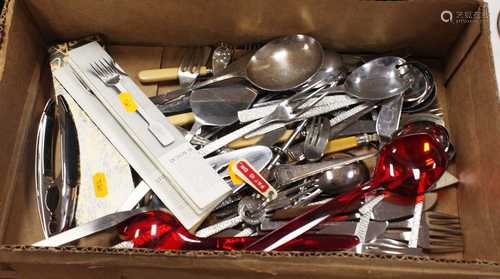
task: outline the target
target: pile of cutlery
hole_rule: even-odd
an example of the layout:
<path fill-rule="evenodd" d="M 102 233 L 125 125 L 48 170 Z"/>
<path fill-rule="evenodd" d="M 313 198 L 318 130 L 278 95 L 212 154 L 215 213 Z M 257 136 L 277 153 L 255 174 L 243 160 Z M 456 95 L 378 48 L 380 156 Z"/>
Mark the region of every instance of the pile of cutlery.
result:
<path fill-rule="evenodd" d="M 51 237 L 34 244 L 41 246 L 58 246 L 115 226 L 123 241 L 115 247 L 135 247 L 159 249 L 276 250 L 326 251 L 349 250 L 359 253 L 421 255 L 435 253 L 454 253 L 463 251 L 463 238 L 459 217 L 431 210 L 438 201 L 436 191 L 458 182 L 446 169 L 454 154 L 436 98 L 436 86 L 430 69 L 419 61 L 393 56 L 381 56 L 355 65 L 344 65 L 343 56 L 330 49 L 324 49 L 316 39 L 305 35 L 290 35 L 263 43 L 234 47 L 224 42 L 212 47 L 195 47 L 186 51 L 179 67 L 163 69 L 146 69 L 138 75 L 143 83 L 171 80 L 179 80 L 179 89 L 161 94 L 150 99 L 165 116 L 229 186 L 231 190 L 196 227 L 188 231 L 177 221 L 176 217 L 144 182 L 139 183 L 118 212 L 72 228 L 67 218 L 74 218 L 71 210 L 61 211 L 43 199 L 51 188 L 39 189 L 39 204 L 44 231 L 52 230 Z M 89 61 L 94 76 L 107 86 L 116 89 L 118 97 L 128 91 L 121 81 L 127 74 L 115 61 L 107 59 Z M 167 146 L 173 141 L 167 130 L 138 102 L 133 108 L 141 117 L 147 130 L 163 146 Z M 52 172 L 42 172 L 39 179 L 55 179 Z M 64 227 L 56 222 L 53 216 L 64 219 Z M 412 159 L 401 164 L 397 156 Z M 204 185 L 204 191 L 210 193 L 212 185 Z M 420 157 L 427 158 L 427 162 L 418 161 Z M 79 79 L 83 87 L 88 83 Z M 198 175 L 193 168 L 191 175 Z"/>

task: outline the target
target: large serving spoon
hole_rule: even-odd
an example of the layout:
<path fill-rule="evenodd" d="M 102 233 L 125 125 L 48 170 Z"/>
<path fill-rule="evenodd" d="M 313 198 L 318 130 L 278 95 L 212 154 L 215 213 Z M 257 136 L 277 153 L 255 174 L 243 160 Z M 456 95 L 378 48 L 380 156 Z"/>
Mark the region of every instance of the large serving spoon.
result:
<path fill-rule="evenodd" d="M 338 53 L 333 50 L 329 49 L 325 49 L 324 54 L 323 61 L 320 68 L 316 73 L 308 82 L 301 86 L 299 90 L 307 90 L 321 88 L 324 84 L 329 83 L 335 86 L 342 79 L 346 77 L 347 71 L 343 63 L 342 58 Z"/>
<path fill-rule="evenodd" d="M 324 57 L 321 66 L 309 80 L 296 90 L 300 91 L 312 89 L 316 89 L 327 83 L 331 83 L 333 81 L 337 81 L 346 76 L 346 70 L 342 62 L 341 56 L 333 50 L 324 50 Z M 156 103 L 158 108 L 165 114 L 168 114 L 188 111 L 192 107 L 189 105 L 191 96 L 186 96 L 180 97 L 180 95 L 187 93 L 180 90 L 176 91 L 158 96 L 152 97 L 152 101 Z M 277 94 L 281 94 L 281 92 L 275 92 L 274 94 L 270 93 L 266 94 L 261 100 L 265 100 L 266 96 L 271 98 Z M 195 92 L 202 89 L 197 89 L 192 92 L 191 95 L 195 94 Z"/>
<path fill-rule="evenodd" d="M 340 92 L 346 93 L 356 98 L 374 101 L 388 99 L 400 95 L 407 90 L 413 83 L 411 75 L 407 75 L 408 69 L 406 62 L 403 58 L 389 56 L 375 59 L 368 62 L 359 67 L 350 73 L 343 84 L 329 89 L 328 90 L 333 93 Z"/>
<path fill-rule="evenodd" d="M 225 80 L 233 78 L 239 78 L 246 79 L 255 86 L 261 89 L 269 91 L 283 91 L 292 90 L 306 83 L 314 76 L 321 66 L 324 54 L 320 43 L 310 36 L 300 35 L 292 35 L 272 40 L 266 44 L 253 54 L 246 55 L 228 66 L 220 75 L 199 83 L 193 85 L 192 89 L 204 87 Z"/>
<path fill-rule="evenodd" d="M 444 139 L 445 136 L 437 134 L 445 134 L 446 130 L 441 127 L 433 127 L 432 133 L 423 132 L 395 137 L 392 141 L 382 147 L 372 179 L 350 192 L 340 195 L 324 204 L 312 209 L 297 217 L 281 227 L 246 247 L 245 250 L 256 250 L 271 251 L 276 249 L 306 232 L 329 217 L 341 212 L 355 201 L 367 194 L 380 190 L 387 190 L 409 196 L 421 195 L 436 182 L 446 169 L 449 160 L 445 144 L 439 142 L 437 138 Z"/>
<path fill-rule="evenodd" d="M 324 54 L 323 49 L 319 42 L 310 36 L 298 34 L 275 39 L 267 43 L 254 53 L 249 53 L 232 63 L 217 76 L 215 76 L 203 82 L 195 83 L 192 87 L 180 89 L 172 92 L 151 98 L 155 104 L 162 104 L 188 94 L 191 90 L 200 88 L 215 84 L 226 80 L 236 78 L 245 79 L 258 88 L 267 91 L 283 91 L 294 90 L 309 82 L 322 66 Z"/>

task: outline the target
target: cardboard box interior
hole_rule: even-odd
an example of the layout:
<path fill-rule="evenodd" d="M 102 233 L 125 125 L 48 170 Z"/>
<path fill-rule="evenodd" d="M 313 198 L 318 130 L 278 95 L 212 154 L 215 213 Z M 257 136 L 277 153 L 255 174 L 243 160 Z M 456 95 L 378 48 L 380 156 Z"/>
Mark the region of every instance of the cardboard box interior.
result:
<path fill-rule="evenodd" d="M 57 262 L 65 259 L 80 267 L 79 274 L 85 274 L 101 260 L 103 268 L 92 274 L 107 275 L 107 267 L 122 266 L 122 274 L 139 274 L 145 268 L 167 268 L 169 275 L 190 277 L 190 269 L 202 271 L 211 278 L 228 272 L 242 272 L 240 277 L 250 277 L 258 272 L 267 276 L 280 275 L 294 278 L 309 273 L 322 277 L 337 272 L 346 277 L 371 273 L 379 270 L 424 277 L 450 273 L 466 277 L 473 274 L 500 275 L 500 267 L 495 263 L 465 262 L 457 259 L 500 261 L 500 211 L 497 204 L 500 197 L 500 164 L 496 157 L 500 154 L 499 99 L 489 41 L 488 19 L 476 20 L 468 24 L 443 23 L 439 16 L 444 9 L 454 12 L 478 11 L 484 3 L 472 0 L 358 1 L 221 1 L 176 0 L 110 1 L 10 0 L 4 13 L 3 34 L 0 46 L 0 136 L 0 244 L 0 262 L 9 262 L 12 269 L 30 273 L 26 267 L 37 263 L 39 270 L 65 270 Z M 457 150 L 455 162 L 451 169 L 461 181 L 457 189 L 448 189 L 441 194 L 438 210 L 460 215 L 465 236 L 465 253 L 446 260 L 364 256 L 341 254 L 301 254 L 279 253 L 266 257 L 257 253 L 166 252 L 158 253 L 141 251 L 129 252 L 86 248 L 38 249 L 25 247 L 42 237 L 36 208 L 34 190 L 34 145 L 38 120 L 46 100 L 51 96 L 51 79 L 46 52 L 47 46 L 56 42 L 69 40 L 96 33 L 103 34 L 109 45 L 109 51 L 132 77 L 143 69 L 178 65 L 186 46 L 213 44 L 223 40 L 235 45 L 261 41 L 291 33 L 306 33 L 318 38 L 324 46 L 345 53 L 380 53 L 403 50 L 431 65 L 438 84 L 439 104 L 446 111 L 445 118 Z M 174 84 L 167 83 L 158 85 L 148 85 L 141 87 L 150 96 L 172 89 Z M 193 264 L 193 257 L 201 263 L 196 268 Z M 428 272 L 423 272 L 419 267 L 423 262 Z M 11 274 L 9 268 L 1 274 Z M 390 267 L 397 260 L 398 267 Z"/>

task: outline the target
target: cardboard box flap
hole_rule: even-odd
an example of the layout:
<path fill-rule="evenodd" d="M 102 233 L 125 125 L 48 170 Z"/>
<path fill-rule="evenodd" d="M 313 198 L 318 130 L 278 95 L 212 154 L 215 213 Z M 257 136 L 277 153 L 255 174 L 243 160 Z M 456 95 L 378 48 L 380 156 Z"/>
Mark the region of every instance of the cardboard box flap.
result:
<path fill-rule="evenodd" d="M 498 182 L 500 178 L 500 162 L 498 158 L 500 151 L 499 139 L 500 135 L 500 102 L 493 61 L 489 32 L 484 30 L 455 73 L 448 82 L 447 89 L 447 95 L 449 126 L 452 136 L 452 141 L 456 147 L 457 155 L 455 159 L 460 183 L 458 190 L 458 200 L 462 225 L 466 230 L 464 235 L 466 251 L 464 257 L 468 259 L 481 258 L 500 260 L 500 254 L 497 247 L 500 247 L 500 210 L 498 209 L 500 196 L 500 189 Z M 484 21 L 485 26 L 488 26 L 488 22 Z"/>
<path fill-rule="evenodd" d="M 0 50 L 0 89 L 1 99 L 0 106 L 1 116 L 3 120 L 0 126 L 1 141 L 0 148 L 1 157 L 0 166 L 0 241 L 3 240 L 4 233 L 8 228 L 7 224 L 15 195 L 21 195 L 25 187 L 18 187 L 23 184 L 29 185 L 29 181 L 33 176 L 34 162 L 25 165 L 25 157 L 34 154 L 34 142 L 36 131 L 33 127 L 40 117 L 44 102 L 50 94 L 48 74 L 49 70 L 46 63 L 46 49 L 36 28 L 27 16 L 26 7 L 19 1 L 12 0 L 6 2 L 7 15 L 5 24 L 6 28 L 2 46 Z M 23 206 L 34 206 L 34 197 L 23 200 Z"/>
<path fill-rule="evenodd" d="M 466 24 L 467 26 L 462 34 L 447 55 L 446 63 L 444 71 L 446 83 L 455 72 L 481 34 L 481 32 L 489 32 L 489 24 L 484 22 L 477 18 L 474 18 L 470 23 Z M 485 6 L 478 9 L 478 12 L 481 13 L 481 17 L 488 13 L 485 3 Z"/>
<path fill-rule="evenodd" d="M 321 41 L 324 46 L 342 52 L 362 53 L 367 52 L 381 52 L 410 47 L 414 56 L 441 57 L 445 55 L 466 26 L 461 24 L 446 24 L 441 19 L 441 13 L 446 10 L 453 11 L 476 11 L 480 2 L 472 0 L 452 0 L 434 1 L 430 0 L 408 1 L 352 1 L 348 0 L 332 1 L 296 0 L 292 1 L 242 0 L 185 1 L 181 0 L 168 1 L 154 0 L 132 1 L 79 1 L 36 0 L 26 2 L 39 26 L 44 28 L 43 32 L 49 39 L 65 40 L 78 38 L 88 34 L 103 33 L 112 44 L 165 45 L 215 45 L 219 40 L 236 45 L 265 40 L 291 33 L 303 33 L 312 35 Z"/>

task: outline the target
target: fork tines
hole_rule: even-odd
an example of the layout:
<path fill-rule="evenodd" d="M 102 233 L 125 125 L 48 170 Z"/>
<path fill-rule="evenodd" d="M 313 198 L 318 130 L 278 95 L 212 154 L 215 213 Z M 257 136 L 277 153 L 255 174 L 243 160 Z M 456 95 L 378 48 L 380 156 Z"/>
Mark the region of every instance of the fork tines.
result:
<path fill-rule="evenodd" d="M 183 56 L 180 67 L 181 71 L 186 72 L 194 73 L 198 71 L 199 71 L 200 66 L 200 62 L 198 61 L 202 59 L 202 49 L 201 47 L 197 47 L 191 49 Z"/>
<path fill-rule="evenodd" d="M 460 217 L 433 211 L 423 212 L 418 244 L 422 252 L 433 254 L 452 253 L 456 253 L 463 252 L 464 245 L 463 234 L 460 223 Z M 411 228 L 409 221 L 407 227 L 398 225 L 388 229 L 382 236 L 376 239 L 373 243 L 369 243 L 365 248 L 368 252 L 373 251 L 379 253 L 396 254 L 394 253 L 406 254 L 412 251 L 408 246 Z"/>
<path fill-rule="evenodd" d="M 104 58 L 102 58 L 90 64 L 91 67 L 95 74 L 99 75 L 97 76 L 102 76 L 114 74 L 118 74 L 118 70 L 115 67 L 113 62 L 108 59 Z"/>

